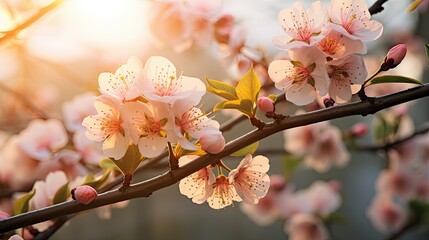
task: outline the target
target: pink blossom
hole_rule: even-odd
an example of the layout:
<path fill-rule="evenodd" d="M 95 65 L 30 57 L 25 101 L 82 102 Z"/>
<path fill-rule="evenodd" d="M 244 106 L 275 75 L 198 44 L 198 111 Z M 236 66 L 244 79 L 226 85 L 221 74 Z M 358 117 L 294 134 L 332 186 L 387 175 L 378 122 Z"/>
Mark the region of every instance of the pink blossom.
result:
<path fill-rule="evenodd" d="M 368 129 L 368 125 L 366 123 L 360 122 L 355 124 L 351 127 L 350 132 L 353 137 L 361 137 L 367 133 Z"/>
<path fill-rule="evenodd" d="M 326 216 L 335 211 L 340 207 L 341 203 L 341 198 L 337 189 L 333 188 L 331 184 L 321 181 L 314 181 L 311 185 L 306 191 L 307 198 L 310 199 L 310 205 L 312 210 L 311 212 Z"/>
<path fill-rule="evenodd" d="M 62 107 L 63 114 L 64 118 L 64 122 L 67 129 L 72 132 L 83 130 L 82 122 L 84 118 L 90 115 L 96 115 L 96 110 L 94 106 L 95 97 L 93 93 L 88 92 L 83 94 L 76 96 L 70 101 L 64 103 Z"/>
<path fill-rule="evenodd" d="M 249 153 L 240 163 L 238 167 L 232 170 L 229 174 L 229 181 L 232 183 L 236 190 L 238 195 L 240 196 L 245 203 L 252 204 L 257 204 L 261 198 L 267 194 L 270 184 L 270 179 L 267 173 L 269 169 L 269 162 L 268 158 L 260 155 L 253 158 Z"/>
<path fill-rule="evenodd" d="M 287 34 L 287 36 L 280 36 L 273 38 L 273 44 L 281 49 L 287 49 L 310 46 L 318 42 L 323 36 L 320 34 L 324 25 L 325 25 L 328 19 L 326 12 L 320 1 L 316 1 L 312 3 L 311 7 L 306 10 L 301 2 L 295 2 L 293 6 L 285 9 L 280 12 L 278 16 L 278 19 L 282 27 Z"/>
<path fill-rule="evenodd" d="M 370 219 L 376 229 L 382 232 L 391 232 L 397 230 L 402 227 L 405 223 L 408 214 L 404 206 L 394 202 L 392 196 L 386 193 L 378 193 L 372 201 L 367 211 L 367 215 Z"/>
<path fill-rule="evenodd" d="M 362 41 L 358 40 L 353 40 L 342 34 L 328 27 L 322 31 L 327 33 L 322 33 L 325 37 L 319 41 L 316 45 L 318 48 L 328 56 L 336 59 L 353 54 L 365 54 L 367 51 L 367 47 Z"/>
<path fill-rule="evenodd" d="M 233 27 L 229 35 L 227 44 L 221 46 L 221 51 L 222 49 L 225 53 L 225 54 L 223 58 L 223 63 L 228 66 L 232 64 L 237 61 L 240 63 L 240 61 L 238 60 L 249 62 L 251 61 L 247 58 L 242 57 L 241 52 L 242 54 L 242 50 L 245 45 L 246 35 L 246 29 L 242 26 L 240 25 Z M 247 72 L 248 68 L 246 68 Z"/>
<path fill-rule="evenodd" d="M 128 147 L 130 141 L 120 113 L 120 105 L 114 100 L 106 96 L 100 96 L 94 104 L 98 115 L 93 115 L 86 117 L 81 124 L 86 128 L 86 136 L 89 140 L 97 142 L 103 142 L 102 149 L 104 156 L 113 158 L 117 160 L 124 156 Z"/>
<path fill-rule="evenodd" d="M 99 75 L 98 82 L 101 93 L 122 102 L 138 98 L 140 94 L 139 90 L 136 86 L 137 82 L 141 80 L 142 64 L 140 60 L 137 57 L 133 56 L 128 59 L 127 64 L 123 65 L 118 68 L 114 74 L 110 73 L 104 72 Z"/>
<path fill-rule="evenodd" d="M 68 141 L 68 137 L 63 125 L 60 121 L 56 119 L 52 119 L 46 120 L 35 119 L 28 124 L 27 128 L 22 131 L 19 135 L 19 144 L 22 150 L 29 156 L 35 159 L 42 161 L 46 161 L 50 159 L 53 152 L 58 150 L 65 146 Z"/>
<path fill-rule="evenodd" d="M 80 186 L 71 190 L 71 192 L 72 198 L 78 202 L 83 204 L 86 205 L 90 203 L 97 198 L 98 194 L 96 190 L 92 187 L 87 185 L 84 185 Z"/>
<path fill-rule="evenodd" d="M 343 58 L 337 60 L 329 61 L 328 64 L 328 73 L 330 80 L 329 88 L 328 92 L 330 97 L 334 99 L 335 102 L 339 103 L 343 103 L 347 102 L 351 99 L 352 93 L 351 85 L 356 84 L 363 84 L 367 76 L 367 71 L 365 65 L 361 56 L 354 55 L 350 55 Z"/>
<path fill-rule="evenodd" d="M 314 101 L 317 95 L 324 96 L 327 92 L 329 78 L 325 68 L 325 56 L 320 50 L 315 47 L 309 47 L 307 48 L 300 48 L 289 51 L 290 60 L 274 60 L 270 65 L 268 71 L 270 78 L 275 82 L 275 86 L 277 89 L 285 91 L 286 99 L 297 105 L 305 105 Z"/>
<path fill-rule="evenodd" d="M 382 171 L 379 176 L 376 183 L 377 188 L 378 192 L 384 192 L 395 195 L 405 197 L 409 197 L 413 193 L 414 187 L 414 181 L 412 172 L 405 168 L 396 168 L 392 169 L 387 169 Z"/>
<path fill-rule="evenodd" d="M 268 191 L 266 195 L 259 200 L 258 204 L 247 204 L 244 202 L 240 204 L 240 209 L 253 221 L 257 224 L 263 226 L 268 225 L 274 222 L 279 216 L 279 206 L 280 202 L 279 200 L 279 196 L 283 191 L 287 191 L 286 186 L 285 178 L 280 175 L 270 175 L 270 186 Z"/>
<path fill-rule="evenodd" d="M 160 155 L 167 145 L 168 144 L 164 127 L 170 117 L 169 115 L 168 106 L 161 103 L 153 103 L 149 102 L 145 104 L 140 102 L 130 102 L 125 104 L 124 105 L 122 111 L 123 117 L 129 128 L 132 141 L 137 144 L 140 152 L 145 157 L 151 158 Z"/>
<path fill-rule="evenodd" d="M 210 207 L 214 209 L 222 209 L 232 204 L 234 199 L 234 201 L 241 201 L 243 200 L 238 196 L 238 195 L 234 187 L 227 177 L 223 176 L 225 175 L 221 175 L 216 178 L 215 183 L 212 184 L 213 190 L 213 194 L 209 197 L 208 197 L 207 201 Z"/>
<path fill-rule="evenodd" d="M 329 12 L 330 21 L 332 22 L 331 27 L 340 33 L 353 40 L 370 41 L 377 39 L 382 34 L 383 28 L 382 24 L 379 22 L 374 20 L 370 20 L 371 15 L 368 10 L 368 7 L 365 0 L 332 0 L 330 5 Z"/>
<path fill-rule="evenodd" d="M 52 172 L 48 174 L 45 181 L 38 181 L 34 183 L 35 194 L 30 201 L 30 209 L 40 209 L 49 206 L 53 204 L 53 200 L 57 191 L 64 185 L 69 182 L 66 176 L 63 171 L 55 171 L 57 172 Z M 46 230 L 49 226 L 53 224 L 52 220 L 44 222 L 33 225 L 33 227 L 40 231 Z"/>
<path fill-rule="evenodd" d="M 213 190 L 212 186 L 215 182 L 215 176 L 209 166 L 208 166 L 184 178 L 180 181 L 179 186 L 180 193 L 192 199 L 193 202 L 199 204 L 203 203 L 213 194 Z M 180 157 L 179 162 L 179 166 L 182 166 L 192 161 L 198 157 L 198 156 L 191 155 Z"/>
<path fill-rule="evenodd" d="M 289 219 L 286 223 L 284 227 L 284 231 L 289 234 L 289 239 L 294 240 L 324 240 L 329 238 L 327 230 L 321 221 L 314 216 L 309 214 L 296 214 Z"/>
<path fill-rule="evenodd" d="M 195 139 L 199 139 L 203 136 L 209 134 L 214 138 L 216 138 L 215 135 L 221 135 L 219 128 L 220 126 L 218 122 L 206 116 L 207 115 L 198 108 L 194 107 L 189 108 L 188 104 L 176 104 L 176 106 L 172 109 L 174 113 L 175 117 L 175 121 L 170 121 L 174 126 L 169 127 L 173 130 L 171 134 L 176 135 L 182 147 L 189 150 L 197 150 L 198 148 L 195 144 L 191 143 L 185 135 L 187 135 Z"/>
<path fill-rule="evenodd" d="M 292 192 L 293 188 L 290 189 L 290 190 L 282 192 L 279 197 L 280 198 L 279 203 L 279 205 L 280 215 L 285 218 L 289 218 L 297 214 L 307 214 L 312 213 L 313 209 L 312 208 L 311 200 L 307 195 L 307 191 L 303 190 Z"/>
<path fill-rule="evenodd" d="M 93 165 L 98 165 L 100 160 L 104 158 L 102 151 L 102 143 L 89 140 L 86 136 L 85 131 L 79 131 L 74 133 L 73 138 L 73 144 L 76 150 L 81 154 L 82 160 L 86 163 Z"/>
<path fill-rule="evenodd" d="M 225 14 L 218 18 L 214 24 L 214 32 L 215 30 L 214 36 L 217 42 L 222 43 L 220 44 L 225 44 L 229 42 L 230 35 L 234 26 L 234 17 L 230 14 Z"/>
<path fill-rule="evenodd" d="M 199 140 L 202 149 L 208 153 L 212 154 L 216 154 L 222 152 L 225 146 L 225 140 L 221 132 L 216 132 L 214 133 L 210 133 L 202 135 Z"/>
<path fill-rule="evenodd" d="M 198 78 L 188 77 L 181 75 L 177 78 L 176 73 L 176 68 L 169 60 L 163 57 L 153 56 L 148 59 L 144 67 L 143 74 L 143 80 L 139 84 L 140 91 L 148 100 L 166 103 L 173 105 L 178 101 L 183 100 L 187 100 L 190 106 L 196 106 L 200 101 L 202 96 L 205 94 L 206 90 L 205 84 Z"/>
<path fill-rule="evenodd" d="M 1 211 L 0 212 L 0 220 L 3 220 L 9 218 L 11 215 L 8 213 Z"/>
<path fill-rule="evenodd" d="M 7 240 L 24 240 L 24 237 L 23 239 L 20 235 L 16 234 L 12 236 Z"/>
<path fill-rule="evenodd" d="M 291 129 L 284 131 L 285 143 L 285 149 L 291 153 L 303 156 L 305 165 L 311 167 L 319 172 L 326 172 L 333 164 L 340 167 L 345 166 L 349 160 L 350 156 L 342 140 L 340 130 L 327 122 L 324 122 Z"/>

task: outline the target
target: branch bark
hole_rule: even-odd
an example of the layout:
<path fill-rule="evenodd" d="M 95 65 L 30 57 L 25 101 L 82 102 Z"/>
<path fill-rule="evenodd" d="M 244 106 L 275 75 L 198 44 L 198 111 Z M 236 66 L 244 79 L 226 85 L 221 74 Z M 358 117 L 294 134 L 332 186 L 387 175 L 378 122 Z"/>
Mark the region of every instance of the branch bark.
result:
<path fill-rule="evenodd" d="M 0 221 L 0 233 L 4 233 L 16 229 L 63 216 L 134 198 L 147 197 L 156 191 L 174 184 L 183 178 L 204 167 L 217 162 L 223 158 L 248 145 L 281 131 L 292 128 L 329 120 L 355 115 L 360 115 L 364 116 L 375 113 L 380 110 L 413 100 L 429 96 L 429 84 L 425 84 L 420 86 L 400 92 L 381 97 L 373 98 L 358 102 L 351 103 L 311 112 L 300 115 L 291 116 L 279 122 L 275 122 L 268 124 L 261 130 L 254 130 L 249 132 L 243 136 L 233 140 L 226 145 L 224 151 L 218 154 L 208 154 L 200 157 L 186 165 L 153 178 L 130 186 L 125 193 L 118 190 L 113 190 L 102 194 L 90 204 L 86 205 L 81 204 L 75 201 L 70 201 L 11 217 Z"/>
<path fill-rule="evenodd" d="M 369 9 L 369 13 L 372 15 L 376 14 L 384 10 L 383 4 L 389 0 L 377 0 Z"/>

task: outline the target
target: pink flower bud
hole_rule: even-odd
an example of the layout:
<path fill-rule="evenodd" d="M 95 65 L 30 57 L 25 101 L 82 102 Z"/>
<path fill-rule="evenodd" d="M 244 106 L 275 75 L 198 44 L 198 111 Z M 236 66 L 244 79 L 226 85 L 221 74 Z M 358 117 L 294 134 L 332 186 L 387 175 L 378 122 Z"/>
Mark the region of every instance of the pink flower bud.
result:
<path fill-rule="evenodd" d="M 275 106 L 274 101 L 267 97 L 260 97 L 257 101 L 258 108 L 265 114 L 274 112 L 275 110 Z"/>
<path fill-rule="evenodd" d="M 6 213 L 7 212 L 0 211 L 0 220 L 2 220 L 10 217 L 10 214 Z"/>
<path fill-rule="evenodd" d="M 202 136 L 199 140 L 201 145 L 201 148 L 205 151 L 212 154 L 216 154 L 220 152 L 224 149 L 225 145 L 225 140 L 222 134 L 221 133 L 217 133 L 215 134 L 206 134 Z"/>
<path fill-rule="evenodd" d="M 87 185 L 83 185 L 76 188 L 72 189 L 71 194 L 72 194 L 72 198 L 80 203 L 84 204 L 86 205 L 90 203 L 95 199 L 96 199 L 98 195 L 96 190 L 92 187 Z"/>
<path fill-rule="evenodd" d="M 332 97 L 326 96 L 322 98 L 323 103 L 327 109 L 328 108 L 334 106 L 335 102 L 334 99 L 330 98 Z"/>
<path fill-rule="evenodd" d="M 360 137 L 366 134 L 368 130 L 368 127 L 366 123 L 355 123 L 351 128 L 351 133 L 353 137 Z"/>
<path fill-rule="evenodd" d="M 7 240 L 24 240 L 20 235 L 16 234 L 12 236 Z"/>
<path fill-rule="evenodd" d="M 398 44 L 390 49 L 386 56 L 382 65 L 382 70 L 386 71 L 387 70 L 393 68 L 394 68 L 401 63 L 405 56 L 407 51 L 407 48 L 405 44 Z"/>

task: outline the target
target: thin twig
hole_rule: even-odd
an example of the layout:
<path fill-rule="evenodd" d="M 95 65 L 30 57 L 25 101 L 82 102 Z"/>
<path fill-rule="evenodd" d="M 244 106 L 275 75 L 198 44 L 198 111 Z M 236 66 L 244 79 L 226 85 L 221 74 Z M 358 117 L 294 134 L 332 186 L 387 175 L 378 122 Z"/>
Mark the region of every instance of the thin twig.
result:
<path fill-rule="evenodd" d="M 13 29 L 11 30 L 6 32 L 0 39 L 0 45 L 9 40 L 14 38 L 23 30 L 27 28 L 55 8 L 61 4 L 64 0 L 56 0 L 50 4 L 40 9 L 38 12 L 27 19 L 22 23 L 17 26 Z"/>
<path fill-rule="evenodd" d="M 118 190 L 113 190 L 99 195 L 99 197 L 86 206 L 75 201 L 70 201 L 66 202 L 14 216 L 0 221 L 0 233 L 4 233 L 16 229 L 64 216 L 126 200 L 150 196 L 153 192 L 175 184 L 183 178 L 211 164 L 216 163 L 221 159 L 241 149 L 246 146 L 281 131 L 292 128 L 329 120 L 355 115 L 360 115 L 365 116 L 369 114 L 373 114 L 383 109 L 397 105 L 406 102 L 429 96 L 429 84 L 425 84 L 420 86 L 400 92 L 380 97 L 374 98 L 373 103 L 367 100 L 333 107 L 319 110 L 299 115 L 292 116 L 280 122 L 274 122 L 268 125 L 262 130 L 253 130 L 243 136 L 236 139 L 228 143 L 223 151 L 217 154 L 209 154 L 202 156 L 183 166 L 153 178 L 130 186 L 126 193 Z"/>
<path fill-rule="evenodd" d="M 372 15 L 376 14 L 384 10 L 383 4 L 389 0 L 377 0 L 369 9 L 369 13 Z"/>

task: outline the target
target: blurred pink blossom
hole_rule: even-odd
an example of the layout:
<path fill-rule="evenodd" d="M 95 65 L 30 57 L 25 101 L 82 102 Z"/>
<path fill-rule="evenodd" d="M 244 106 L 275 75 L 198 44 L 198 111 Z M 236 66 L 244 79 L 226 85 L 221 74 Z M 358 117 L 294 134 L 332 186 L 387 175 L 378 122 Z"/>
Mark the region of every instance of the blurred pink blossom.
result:
<path fill-rule="evenodd" d="M 404 206 L 393 201 L 392 196 L 387 193 L 378 193 L 372 201 L 371 204 L 367 210 L 367 215 L 370 219 L 376 229 L 382 232 L 391 232 L 400 229 L 405 223 L 408 214 Z"/>
<path fill-rule="evenodd" d="M 289 219 L 286 223 L 284 227 L 284 231 L 289 234 L 289 239 L 294 240 L 324 240 L 329 238 L 327 229 L 319 219 L 312 215 L 306 214 L 296 214 Z"/>
<path fill-rule="evenodd" d="M 82 122 L 84 118 L 90 115 L 94 115 L 97 113 L 94 106 L 95 96 L 92 92 L 88 92 L 83 94 L 75 96 L 72 100 L 63 103 L 62 110 L 64 118 L 64 123 L 66 127 L 70 132 L 74 132 L 86 129 L 82 126 Z"/>

